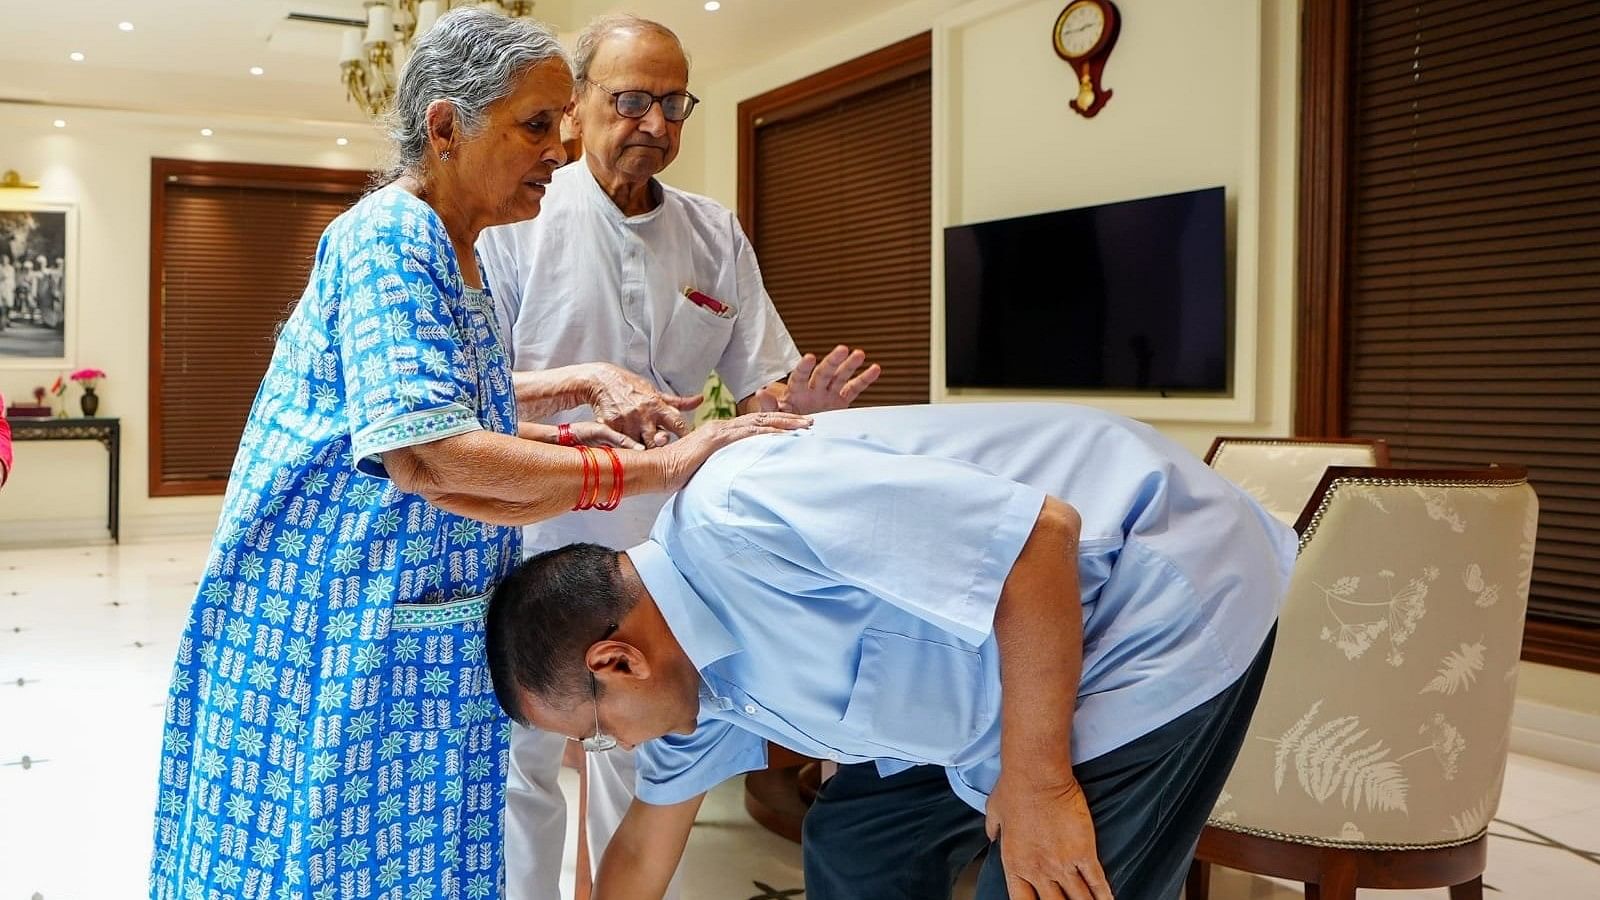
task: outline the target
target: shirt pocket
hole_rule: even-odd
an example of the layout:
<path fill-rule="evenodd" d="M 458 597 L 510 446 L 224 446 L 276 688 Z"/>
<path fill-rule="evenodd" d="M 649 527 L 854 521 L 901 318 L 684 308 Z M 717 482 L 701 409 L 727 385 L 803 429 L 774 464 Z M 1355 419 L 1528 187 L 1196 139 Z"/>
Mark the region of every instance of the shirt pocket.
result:
<path fill-rule="evenodd" d="M 670 319 L 653 348 L 655 369 L 675 394 L 692 395 L 700 392 L 707 377 L 716 366 L 730 342 L 739 313 L 736 308 L 732 316 L 725 318 L 700 307 L 679 292 L 675 295 L 675 302 Z"/>
<path fill-rule="evenodd" d="M 957 754 L 977 739 L 989 713 L 982 680 L 982 662 L 978 652 L 957 646 L 868 628 L 863 633 L 859 666 L 841 727 L 864 742 L 884 748 L 887 757 L 951 766 Z"/>

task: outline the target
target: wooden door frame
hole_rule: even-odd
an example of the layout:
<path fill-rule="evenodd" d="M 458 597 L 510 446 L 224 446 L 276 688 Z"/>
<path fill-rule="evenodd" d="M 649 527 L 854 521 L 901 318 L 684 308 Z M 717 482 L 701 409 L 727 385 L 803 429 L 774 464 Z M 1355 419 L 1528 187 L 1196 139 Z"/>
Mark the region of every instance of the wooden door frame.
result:
<path fill-rule="evenodd" d="M 151 174 L 148 367 L 148 497 L 161 497 L 224 494 L 227 479 L 165 480 L 162 470 L 163 437 L 161 425 L 164 354 L 162 325 L 164 309 L 163 275 L 165 268 L 165 196 L 168 185 L 278 189 L 341 194 L 357 194 L 370 183 L 372 175 L 367 171 L 151 158 Z"/>
<path fill-rule="evenodd" d="M 751 243 L 756 245 L 755 133 L 758 128 L 806 115 L 835 103 L 916 74 L 930 71 L 932 66 L 932 34 L 929 30 L 783 86 L 740 102 L 737 109 L 738 216 Z"/>
<path fill-rule="evenodd" d="M 1352 142 L 1355 111 L 1356 31 L 1359 0 L 1327 0 L 1302 4 L 1301 39 L 1301 75 L 1296 356 L 1294 434 L 1299 437 L 1338 437 L 1347 435 L 1349 359 L 1350 280 L 1354 234 L 1352 196 L 1355 171 Z M 1526 624 L 1522 654 L 1524 660 L 1600 673 L 1600 628 L 1529 617 Z"/>

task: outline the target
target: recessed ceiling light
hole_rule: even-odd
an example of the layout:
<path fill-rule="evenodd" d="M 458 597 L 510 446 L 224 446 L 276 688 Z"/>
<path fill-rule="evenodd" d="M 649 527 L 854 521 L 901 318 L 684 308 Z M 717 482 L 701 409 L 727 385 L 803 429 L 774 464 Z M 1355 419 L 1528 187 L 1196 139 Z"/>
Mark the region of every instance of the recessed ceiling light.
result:
<path fill-rule="evenodd" d="M 81 62 L 85 60 L 85 55 L 81 52 L 75 51 L 69 54 L 70 61 Z"/>
<path fill-rule="evenodd" d="M 336 138 L 336 144 L 339 146 L 346 146 L 349 142 L 347 138 L 343 137 Z"/>
<path fill-rule="evenodd" d="M 209 137 L 213 135 L 213 130 L 209 128 L 203 128 L 199 131 L 202 136 Z"/>
<path fill-rule="evenodd" d="M 128 21 L 123 21 L 118 24 L 118 28 L 122 31 L 126 32 L 130 32 L 134 30 L 134 24 Z"/>
<path fill-rule="evenodd" d="M 60 119 L 56 119 L 53 123 L 54 127 L 59 128 L 65 128 L 67 124 L 66 120 Z"/>
<path fill-rule="evenodd" d="M 719 0 L 709 0 L 704 5 L 704 10 L 713 12 L 719 10 L 721 6 Z"/>
<path fill-rule="evenodd" d="M 265 72 L 264 68 L 259 66 L 253 66 L 249 69 L 249 73 L 254 76 L 262 76 Z"/>

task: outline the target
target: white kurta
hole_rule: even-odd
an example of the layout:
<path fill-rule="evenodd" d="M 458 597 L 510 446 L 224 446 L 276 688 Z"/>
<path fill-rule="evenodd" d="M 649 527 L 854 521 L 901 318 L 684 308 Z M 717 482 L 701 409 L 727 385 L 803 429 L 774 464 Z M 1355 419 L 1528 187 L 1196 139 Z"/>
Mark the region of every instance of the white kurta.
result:
<path fill-rule="evenodd" d="M 710 199 L 657 183 L 662 202 L 644 215 L 625 216 L 596 181 L 587 164 L 580 161 L 556 171 L 537 219 L 485 230 L 477 247 L 498 305 L 514 371 L 529 371 L 589 362 L 608 362 L 647 378 L 662 390 L 683 395 L 697 394 L 714 369 L 737 399 L 747 397 L 763 385 L 785 377 L 800 357 L 763 285 L 754 251 L 732 211 Z M 665 498 L 662 494 L 627 497 L 617 511 L 568 514 L 525 528 L 525 545 L 529 553 L 584 540 L 624 549 L 644 539 Z M 687 300 L 683 288 L 692 287 L 733 308 L 724 318 Z M 583 406 L 551 422 L 593 419 L 592 410 Z"/>

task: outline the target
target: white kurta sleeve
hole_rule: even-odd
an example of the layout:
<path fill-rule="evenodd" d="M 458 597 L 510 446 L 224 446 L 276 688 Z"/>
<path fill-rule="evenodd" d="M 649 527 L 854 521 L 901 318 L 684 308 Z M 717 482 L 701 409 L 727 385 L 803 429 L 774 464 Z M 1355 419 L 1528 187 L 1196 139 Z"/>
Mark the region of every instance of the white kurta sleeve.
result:
<path fill-rule="evenodd" d="M 733 301 L 738 313 L 729 343 L 715 369 L 736 399 L 743 400 L 762 386 L 786 377 L 799 360 L 800 354 L 765 288 L 754 249 L 735 220 L 731 225 L 738 296 Z"/>

